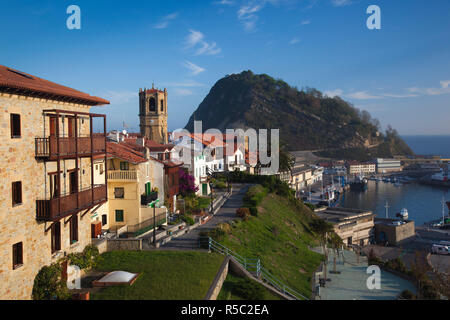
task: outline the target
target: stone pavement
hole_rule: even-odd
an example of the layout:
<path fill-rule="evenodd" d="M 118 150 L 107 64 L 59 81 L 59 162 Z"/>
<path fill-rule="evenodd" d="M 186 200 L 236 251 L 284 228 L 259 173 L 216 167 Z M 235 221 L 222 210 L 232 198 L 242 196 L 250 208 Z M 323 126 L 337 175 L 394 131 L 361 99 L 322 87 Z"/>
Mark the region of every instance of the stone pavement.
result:
<path fill-rule="evenodd" d="M 394 275 L 385 271 L 381 270 L 381 289 L 370 290 L 367 286 L 367 280 L 370 275 L 366 273 L 368 265 L 367 262 L 367 257 L 359 256 L 359 262 L 354 252 L 348 251 L 344 251 L 343 256 L 341 255 L 337 258 L 336 269 L 341 274 L 335 274 L 331 273 L 334 269 L 334 265 L 333 261 L 334 253 L 329 253 L 329 262 L 327 266 L 327 278 L 332 280 L 327 281 L 325 287 L 320 287 L 320 296 L 321 300 L 394 300 L 402 291 L 407 289 L 414 293 L 416 292 L 414 285 L 408 281 Z"/>

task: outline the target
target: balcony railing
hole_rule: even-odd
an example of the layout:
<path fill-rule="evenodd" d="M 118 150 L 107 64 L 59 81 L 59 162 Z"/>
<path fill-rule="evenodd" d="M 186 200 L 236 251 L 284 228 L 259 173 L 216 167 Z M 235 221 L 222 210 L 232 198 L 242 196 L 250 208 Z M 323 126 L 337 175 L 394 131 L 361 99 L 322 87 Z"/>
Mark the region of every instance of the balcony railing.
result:
<path fill-rule="evenodd" d="M 153 201 L 154 201 L 158 199 L 158 193 L 156 192 L 151 192 L 147 195 L 141 195 L 141 205 L 143 206 L 147 206 Z"/>
<path fill-rule="evenodd" d="M 96 205 L 107 201 L 107 190 L 106 185 L 98 185 L 91 188 L 85 189 L 81 191 L 64 196 L 47 200 L 36 200 L 36 219 L 40 221 L 57 221 L 65 217 L 79 212 L 91 208 Z"/>
<path fill-rule="evenodd" d="M 113 180 L 120 181 L 136 181 L 137 179 L 137 171 L 133 170 L 134 171 L 116 170 L 109 170 L 108 173 L 108 181 L 115 181 Z"/>
<path fill-rule="evenodd" d="M 106 153 L 106 137 L 102 134 L 94 134 L 93 136 L 75 137 L 60 137 L 52 136 L 44 138 L 35 138 L 35 153 L 36 157 L 54 159 L 58 157 L 58 155 L 63 158 L 68 158 L 77 156 L 87 156 L 93 154 Z M 59 141 L 59 153 L 58 150 L 58 139 Z"/>

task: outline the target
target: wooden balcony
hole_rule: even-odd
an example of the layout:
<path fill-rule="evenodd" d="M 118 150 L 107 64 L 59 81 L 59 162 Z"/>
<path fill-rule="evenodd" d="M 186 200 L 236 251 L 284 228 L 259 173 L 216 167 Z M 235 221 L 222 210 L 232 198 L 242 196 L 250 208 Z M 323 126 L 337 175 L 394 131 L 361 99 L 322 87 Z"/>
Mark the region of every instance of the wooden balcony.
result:
<path fill-rule="evenodd" d="M 70 158 L 83 157 L 98 154 L 102 154 L 106 152 L 106 138 L 104 134 L 95 134 L 91 136 L 79 137 L 59 137 L 59 140 L 56 136 L 52 136 L 45 138 L 35 138 L 35 154 L 36 158 L 42 158 L 48 160 L 57 160 L 58 158 Z M 58 146 L 58 141 L 59 143 L 59 149 Z"/>
<path fill-rule="evenodd" d="M 127 170 L 108 170 L 108 181 L 113 182 L 133 182 L 137 181 L 137 171 L 133 170 L 125 171 Z"/>
<path fill-rule="evenodd" d="M 36 200 L 36 219 L 39 221 L 57 221 L 65 217 L 93 207 L 96 205 L 103 203 L 107 201 L 107 189 L 106 185 L 96 185 L 96 186 L 71 194 L 48 200 Z"/>

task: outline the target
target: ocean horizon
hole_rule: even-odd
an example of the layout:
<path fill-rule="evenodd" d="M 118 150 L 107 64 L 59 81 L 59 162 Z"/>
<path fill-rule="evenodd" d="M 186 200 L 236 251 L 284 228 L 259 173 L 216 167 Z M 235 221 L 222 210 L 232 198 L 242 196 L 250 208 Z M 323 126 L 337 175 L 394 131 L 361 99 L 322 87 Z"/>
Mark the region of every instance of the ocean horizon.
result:
<path fill-rule="evenodd" d="M 450 157 L 450 135 L 400 135 L 403 139 L 410 147 L 416 155 L 439 155 L 445 157 Z"/>

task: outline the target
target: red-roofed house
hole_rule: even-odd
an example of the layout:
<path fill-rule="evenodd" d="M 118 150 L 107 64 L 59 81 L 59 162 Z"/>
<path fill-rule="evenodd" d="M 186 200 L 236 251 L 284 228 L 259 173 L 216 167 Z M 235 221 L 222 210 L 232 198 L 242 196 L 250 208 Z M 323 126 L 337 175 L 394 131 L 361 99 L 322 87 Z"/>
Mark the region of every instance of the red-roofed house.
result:
<path fill-rule="evenodd" d="M 104 174 L 95 174 L 95 167 L 99 168 L 97 161 L 105 161 L 106 151 L 106 115 L 90 113 L 91 107 L 109 104 L 107 100 L 4 66 L 0 66 L 0 155 L 1 164 L 0 175 L 2 182 L 0 189 L 0 234 L 0 299 L 31 299 L 33 284 L 36 275 L 43 266 L 58 262 L 70 253 L 80 252 L 91 243 L 91 216 L 97 211 L 103 209 L 107 200 L 107 181 Z M 103 130 L 99 132 L 94 131 L 94 123 L 103 125 Z"/>

